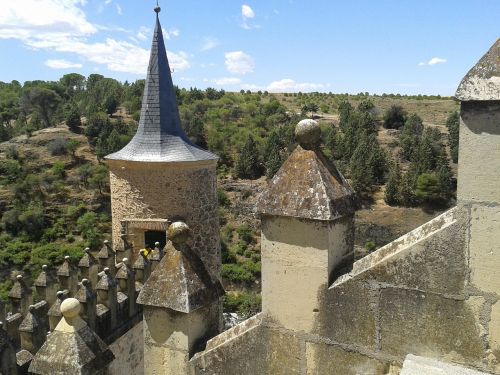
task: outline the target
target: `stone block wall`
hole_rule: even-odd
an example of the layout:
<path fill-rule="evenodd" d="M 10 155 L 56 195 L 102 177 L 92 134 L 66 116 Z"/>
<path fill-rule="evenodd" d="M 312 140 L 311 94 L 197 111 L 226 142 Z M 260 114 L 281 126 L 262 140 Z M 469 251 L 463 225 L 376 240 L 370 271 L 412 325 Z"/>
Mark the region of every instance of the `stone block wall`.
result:
<path fill-rule="evenodd" d="M 190 246 L 197 251 L 204 262 L 214 273 L 218 274 L 220 269 L 220 254 L 218 204 L 217 198 L 215 161 L 191 163 L 149 163 L 108 161 L 110 173 L 112 220 L 112 232 L 113 244 L 120 243 L 121 221 L 128 219 L 167 219 L 171 221 L 180 220 L 186 222 L 191 229 L 193 234 Z M 129 238 L 133 244 L 136 252 L 145 245 L 143 236 L 137 235 Z"/>

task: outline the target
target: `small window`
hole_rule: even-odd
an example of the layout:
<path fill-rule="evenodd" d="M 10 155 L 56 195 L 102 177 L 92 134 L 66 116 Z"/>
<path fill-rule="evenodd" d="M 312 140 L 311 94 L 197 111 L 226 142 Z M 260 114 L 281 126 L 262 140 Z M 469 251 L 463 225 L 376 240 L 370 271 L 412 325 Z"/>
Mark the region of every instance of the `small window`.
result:
<path fill-rule="evenodd" d="M 160 242 L 160 247 L 163 248 L 166 244 L 166 232 L 164 231 L 146 231 L 145 234 L 145 247 L 148 248 L 154 248 L 156 242 Z"/>

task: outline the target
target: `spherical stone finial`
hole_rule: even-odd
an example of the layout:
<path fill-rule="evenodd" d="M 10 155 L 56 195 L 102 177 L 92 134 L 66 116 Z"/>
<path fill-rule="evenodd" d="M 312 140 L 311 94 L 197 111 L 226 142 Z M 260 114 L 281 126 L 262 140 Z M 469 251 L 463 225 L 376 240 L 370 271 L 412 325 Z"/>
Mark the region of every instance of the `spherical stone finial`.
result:
<path fill-rule="evenodd" d="M 89 247 L 86 247 L 84 250 L 84 252 L 88 254 L 89 252 L 90 254 L 90 250 L 91 251 Z"/>
<path fill-rule="evenodd" d="M 110 268 L 109 267 L 105 267 L 103 270 L 106 275 L 109 275 L 110 273 Z"/>
<path fill-rule="evenodd" d="M 19 281 L 19 282 L 23 280 L 23 275 L 20 274 L 16 276 L 17 281 Z"/>
<path fill-rule="evenodd" d="M 317 121 L 310 119 L 304 119 L 299 122 L 296 126 L 295 131 L 295 137 L 298 142 L 302 148 L 310 150 L 318 147 L 321 142 L 321 129 Z"/>
<path fill-rule="evenodd" d="M 83 278 L 81 282 L 83 286 L 87 286 L 90 285 L 90 282 L 87 278 Z"/>
<path fill-rule="evenodd" d="M 185 243 L 188 239 L 190 234 L 190 230 L 188 225 L 183 222 L 179 221 L 173 223 L 169 226 L 167 234 L 168 238 L 169 239 L 175 244 L 180 244 Z"/>
<path fill-rule="evenodd" d="M 43 266 L 41 267 L 43 272 L 46 272 L 48 270 L 48 266 L 44 264 L 45 265 L 41 265 Z"/>
<path fill-rule="evenodd" d="M 128 265 L 129 263 L 129 259 L 128 258 L 124 258 L 123 257 L 122 262 L 124 265 Z"/>
<path fill-rule="evenodd" d="M 29 305 L 28 309 L 30 313 L 34 313 L 36 309 L 34 305 Z"/>
<path fill-rule="evenodd" d="M 160 242 L 155 242 L 155 247 L 159 247 L 160 246 Z"/>
<path fill-rule="evenodd" d="M 104 240 L 103 243 L 104 245 L 108 245 L 109 244 L 109 240 Z"/>
<path fill-rule="evenodd" d="M 64 258 L 65 261 L 69 261 L 70 260 L 70 256 L 66 255 Z"/>
<path fill-rule="evenodd" d="M 73 298 L 67 298 L 61 303 L 60 310 L 65 319 L 70 319 L 75 318 L 80 313 L 80 309 L 81 309 L 80 303 L 77 299 Z"/>
<path fill-rule="evenodd" d="M 62 291 L 57 291 L 56 295 L 58 299 L 62 299 L 64 295 L 64 292 Z"/>

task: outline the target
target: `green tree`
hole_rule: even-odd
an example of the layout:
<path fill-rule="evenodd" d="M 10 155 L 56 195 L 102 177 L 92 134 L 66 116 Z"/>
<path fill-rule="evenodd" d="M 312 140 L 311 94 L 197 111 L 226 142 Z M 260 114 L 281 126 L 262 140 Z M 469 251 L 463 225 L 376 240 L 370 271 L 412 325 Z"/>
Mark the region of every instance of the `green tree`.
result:
<path fill-rule="evenodd" d="M 76 106 L 72 106 L 71 109 L 66 118 L 66 123 L 70 130 L 74 131 L 78 129 L 81 125 L 81 121 L 80 114 Z"/>
<path fill-rule="evenodd" d="M 400 202 L 402 206 L 409 207 L 414 206 L 416 202 L 415 191 L 415 178 L 414 174 L 410 172 L 406 172 L 401 179 L 401 184 L 399 190 Z"/>
<path fill-rule="evenodd" d="M 458 163 L 459 139 L 459 112 L 454 112 L 447 118 L 446 125 L 448 129 L 448 141 L 450 149 L 451 158 L 454 163 Z"/>
<path fill-rule="evenodd" d="M 393 162 L 389 171 L 389 174 L 386 186 L 385 185 L 384 199 L 387 204 L 393 206 L 399 204 L 400 198 L 399 190 L 401 183 L 401 172 L 398 163 Z"/>
<path fill-rule="evenodd" d="M 39 115 L 41 120 L 45 127 L 50 127 L 54 124 L 53 117 L 61 100 L 60 96 L 53 90 L 41 87 L 34 87 L 29 93 L 28 97 L 31 104 L 35 109 Z"/>
<path fill-rule="evenodd" d="M 442 193 L 440 189 L 440 185 L 436 174 L 432 173 L 424 173 L 418 176 L 416 183 L 415 195 L 417 199 L 425 203 L 440 203 L 442 199 Z"/>
<path fill-rule="evenodd" d="M 384 114 L 384 127 L 390 129 L 398 129 L 402 127 L 405 123 L 407 114 L 405 110 L 400 106 L 396 105 L 392 105 Z"/>
<path fill-rule="evenodd" d="M 88 180 L 91 186 L 98 188 L 100 194 L 103 195 L 104 191 L 105 188 L 108 182 L 108 169 L 103 165 L 97 165 L 92 168 L 92 174 Z"/>
<path fill-rule="evenodd" d="M 70 139 L 67 143 L 66 147 L 67 149 L 71 154 L 74 160 L 76 160 L 76 151 L 80 145 L 80 143 L 78 140 L 74 139 Z"/>
<path fill-rule="evenodd" d="M 255 141 L 253 137 L 249 136 L 245 144 L 239 153 L 239 157 L 236 163 L 235 168 L 236 175 L 240 178 L 254 179 L 259 177 L 261 174 L 261 168 L 258 149 Z"/>

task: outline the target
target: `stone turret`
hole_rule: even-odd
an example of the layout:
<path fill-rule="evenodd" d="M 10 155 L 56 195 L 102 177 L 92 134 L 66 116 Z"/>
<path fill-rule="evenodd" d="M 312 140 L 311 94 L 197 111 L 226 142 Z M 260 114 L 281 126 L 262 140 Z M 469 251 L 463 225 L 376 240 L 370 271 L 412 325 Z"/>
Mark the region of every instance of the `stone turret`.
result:
<path fill-rule="evenodd" d="M 468 284 L 474 295 L 486 294 L 498 299 L 491 307 L 491 318 L 487 319 L 489 330 L 488 343 L 497 360 L 500 361 L 500 292 L 500 249 L 498 245 L 498 233 L 500 233 L 500 90 L 500 39 L 498 39 L 490 49 L 467 74 L 460 83 L 455 95 L 460 102 L 460 131 L 457 200 L 457 204 L 467 215 L 468 230 L 467 234 L 468 244 L 467 254 L 470 268 Z"/>
<path fill-rule="evenodd" d="M 338 275 L 348 271 L 353 261 L 354 214 L 356 207 L 355 194 L 339 171 L 327 159 L 320 150 L 321 131 L 318 124 L 312 120 L 303 120 L 296 126 L 295 135 L 299 144 L 270 182 L 268 187 L 261 195 L 258 206 L 262 221 L 262 281 L 263 313 L 279 324 L 286 328 L 300 331 L 311 332 L 314 326 L 319 312 L 324 308 L 322 301 L 330 284 Z"/>
<path fill-rule="evenodd" d="M 106 345 L 88 326 L 80 316 L 80 303 L 75 298 L 68 298 L 62 302 L 60 309 L 63 317 L 53 332 L 48 336 L 47 340 L 36 354 L 31 363 L 29 369 L 30 373 L 42 375 L 66 374 L 85 375 L 104 375 L 108 373 L 108 367 L 114 358 L 113 354 Z"/>
<path fill-rule="evenodd" d="M 36 289 L 38 300 L 43 300 L 47 302 L 50 306 L 55 302 L 56 294 L 56 285 L 55 281 L 50 273 L 47 265 L 42 265 L 42 271 L 37 278 L 34 283 Z"/>
<path fill-rule="evenodd" d="M 24 315 L 28 312 L 28 308 L 31 303 L 32 299 L 32 294 L 30 288 L 26 284 L 24 280 L 22 275 L 17 275 L 14 284 L 9 293 L 8 296 L 11 302 L 12 308 L 12 313 L 20 313 Z"/>
<path fill-rule="evenodd" d="M 99 270 L 102 271 L 107 267 L 114 277 L 116 271 L 115 267 L 116 257 L 116 252 L 112 249 L 111 245 L 108 240 L 105 240 L 102 247 L 97 256 L 99 263 Z"/>
<path fill-rule="evenodd" d="M 86 251 L 84 255 L 80 260 L 78 264 L 80 271 L 80 276 L 83 280 L 83 278 L 88 279 L 92 286 L 94 287 L 97 285 L 99 268 L 99 263 L 97 259 L 92 255 L 90 248 L 86 247 L 84 251 Z"/>
<path fill-rule="evenodd" d="M 117 323 L 117 283 L 109 268 L 106 268 L 99 274 L 100 278 L 96 288 L 97 289 L 98 315 L 101 319 L 102 325 L 107 327 L 112 330 L 116 327 Z M 104 329 L 99 329 L 100 332 L 104 332 Z"/>
<path fill-rule="evenodd" d="M 61 265 L 57 270 L 57 275 L 59 280 L 60 288 L 63 289 L 68 290 L 71 295 L 74 295 L 77 289 L 78 277 L 78 273 L 76 267 L 72 264 L 69 256 L 65 256 L 64 261 Z"/>
<path fill-rule="evenodd" d="M 218 313 L 219 305 L 219 299 L 224 293 L 222 286 L 217 278 L 212 275 L 194 250 L 189 246 L 188 241 L 190 235 L 188 226 L 181 222 L 175 222 L 168 228 L 169 239 L 163 259 L 152 273 L 140 292 L 137 302 L 143 305 L 144 311 L 144 353 L 145 375 L 176 374 L 188 374 L 188 361 L 195 351 L 204 345 L 207 339 L 217 334 L 219 323 Z"/>
<path fill-rule="evenodd" d="M 126 228 L 127 237 L 133 248 L 131 255 L 126 254 L 133 264 L 138 256 L 139 250 L 157 241 L 166 243 L 166 223 L 168 219 L 181 219 L 187 223 L 195 234 L 190 240 L 190 245 L 199 252 L 200 257 L 211 271 L 218 275 L 220 268 L 220 256 L 219 223 L 217 211 L 216 174 L 217 156 L 193 144 L 182 129 L 170 68 L 166 52 L 162 30 L 158 16 L 160 9 L 156 7 L 157 13 L 138 129 L 131 141 L 121 150 L 105 157 L 110 173 L 113 244 L 121 243 L 122 229 Z"/>
<path fill-rule="evenodd" d="M 119 291 L 127 296 L 127 302 L 128 304 L 127 309 L 129 317 L 133 317 L 137 312 L 136 297 L 135 278 L 135 274 L 134 270 L 130 267 L 128 258 L 124 258 L 122 261 L 122 265 L 119 269 L 116 275 L 116 279 L 118 282 Z"/>

